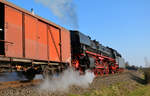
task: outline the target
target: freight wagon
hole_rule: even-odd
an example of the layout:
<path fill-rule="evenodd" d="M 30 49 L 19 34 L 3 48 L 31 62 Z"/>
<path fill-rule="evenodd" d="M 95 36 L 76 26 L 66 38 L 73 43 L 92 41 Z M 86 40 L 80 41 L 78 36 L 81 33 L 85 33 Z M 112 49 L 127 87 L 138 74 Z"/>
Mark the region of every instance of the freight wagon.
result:
<path fill-rule="evenodd" d="M 35 73 L 39 73 L 43 72 L 46 73 L 50 68 L 53 72 L 52 73 L 57 70 L 62 71 L 71 61 L 70 32 L 64 28 L 31 13 L 8 2 L 4 0 L 0 0 L 0 70 L 1 72 L 6 71 L 13 71 L 13 69 L 24 71 L 25 77 L 26 75 L 28 79 L 34 77 Z M 30 76 L 28 74 L 29 72 Z"/>

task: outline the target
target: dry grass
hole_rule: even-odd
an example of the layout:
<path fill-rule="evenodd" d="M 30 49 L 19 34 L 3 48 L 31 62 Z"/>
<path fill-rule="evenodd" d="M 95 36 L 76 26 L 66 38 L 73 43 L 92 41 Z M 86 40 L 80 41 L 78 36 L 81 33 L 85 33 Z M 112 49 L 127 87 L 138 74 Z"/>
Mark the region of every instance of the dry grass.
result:
<path fill-rule="evenodd" d="M 111 85 L 111 86 L 100 89 L 92 90 L 90 92 L 86 92 L 86 93 L 79 95 L 75 94 L 71 94 L 68 96 L 137 96 L 133 94 L 136 94 L 135 89 L 143 88 L 145 86 L 137 83 L 131 83 L 127 81 L 128 82 L 122 82 Z M 140 93 L 140 90 L 139 91 Z M 132 93 L 133 92 L 135 93 Z"/>
<path fill-rule="evenodd" d="M 136 77 L 136 75 L 134 76 L 135 75 L 130 75 L 133 77 L 132 80 L 120 82 L 113 84 L 110 86 L 105 87 L 100 89 L 92 89 L 91 91 L 87 92 L 84 93 L 79 95 L 80 94 L 71 94 L 68 96 L 150 96 L 150 72 L 150 68 L 145 68 L 147 69 L 143 69 L 143 72 L 141 69 L 140 73 L 141 73 L 140 77 Z M 149 84 L 147 84 L 148 82 Z"/>

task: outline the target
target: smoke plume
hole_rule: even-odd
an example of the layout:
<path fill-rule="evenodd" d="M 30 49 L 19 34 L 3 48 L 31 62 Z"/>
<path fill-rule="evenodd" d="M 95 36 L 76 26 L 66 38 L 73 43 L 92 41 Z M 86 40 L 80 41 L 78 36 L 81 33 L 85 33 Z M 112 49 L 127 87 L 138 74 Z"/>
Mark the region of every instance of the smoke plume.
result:
<path fill-rule="evenodd" d="M 52 11 L 54 15 L 58 17 L 64 24 L 68 25 L 73 28 L 76 29 L 78 28 L 78 24 L 77 15 L 75 9 L 75 3 L 74 5 L 73 0 L 34 0 L 37 2 L 42 4 L 47 7 Z"/>
<path fill-rule="evenodd" d="M 44 90 L 53 92 L 56 91 L 68 91 L 69 87 L 73 85 L 79 86 L 85 88 L 87 88 L 88 87 L 91 82 L 92 84 L 92 82 L 94 78 L 94 74 L 92 72 L 88 71 L 87 70 L 85 75 L 80 75 L 78 71 L 74 71 L 74 70 L 70 68 L 66 70 L 59 76 L 53 76 L 52 79 L 48 79 L 48 78 L 44 80 L 46 81 L 42 82 L 44 83 L 40 85 L 40 90 Z"/>

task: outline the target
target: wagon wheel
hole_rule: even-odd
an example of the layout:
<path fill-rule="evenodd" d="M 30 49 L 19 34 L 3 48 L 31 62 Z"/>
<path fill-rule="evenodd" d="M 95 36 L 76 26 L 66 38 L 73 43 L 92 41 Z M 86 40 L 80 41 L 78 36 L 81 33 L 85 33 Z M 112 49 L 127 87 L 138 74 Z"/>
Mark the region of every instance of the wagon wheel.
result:
<path fill-rule="evenodd" d="M 95 77 L 96 76 L 98 76 L 98 74 L 97 69 L 93 69 Z"/>
<path fill-rule="evenodd" d="M 97 76 L 103 76 L 104 74 L 104 70 L 99 68 L 94 70 L 94 74 Z"/>
<path fill-rule="evenodd" d="M 52 76 L 52 72 L 49 67 L 50 66 L 44 66 L 43 71 L 43 75 L 42 73 L 44 80 L 46 78 L 50 78 Z"/>
<path fill-rule="evenodd" d="M 104 74 L 104 70 L 99 68 L 100 69 L 96 69 L 98 70 L 98 74 L 101 76 L 105 75 Z"/>
<path fill-rule="evenodd" d="M 33 80 L 35 76 L 35 73 L 33 69 L 30 69 L 26 71 L 23 71 L 23 75 L 29 80 Z"/>
<path fill-rule="evenodd" d="M 103 76 L 104 76 L 104 70 L 102 69 L 100 69 L 100 75 Z"/>

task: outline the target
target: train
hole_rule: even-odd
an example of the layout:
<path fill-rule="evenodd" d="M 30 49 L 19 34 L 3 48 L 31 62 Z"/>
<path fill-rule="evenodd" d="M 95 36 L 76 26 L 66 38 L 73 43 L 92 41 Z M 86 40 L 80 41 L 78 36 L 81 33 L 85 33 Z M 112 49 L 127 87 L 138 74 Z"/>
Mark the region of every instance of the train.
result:
<path fill-rule="evenodd" d="M 62 27 L 52 22 L 34 14 L 9 2 L 5 0 L 0 0 L 0 72 L 11 72 L 15 71 L 23 73 L 25 77 L 32 80 L 36 74 L 43 74 L 44 77 L 57 73 L 62 72 L 69 67 L 73 67 L 74 69 L 78 71 L 83 75 L 87 69 L 91 70 L 96 76 L 101 75 L 119 72 L 119 70 L 125 66 L 124 60 L 120 53 L 119 53 L 114 49 L 104 46 L 97 41 L 92 39 L 88 36 L 76 30 L 69 30 Z"/>

